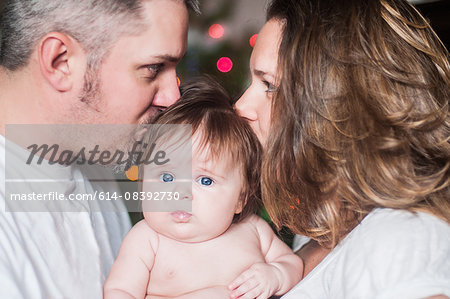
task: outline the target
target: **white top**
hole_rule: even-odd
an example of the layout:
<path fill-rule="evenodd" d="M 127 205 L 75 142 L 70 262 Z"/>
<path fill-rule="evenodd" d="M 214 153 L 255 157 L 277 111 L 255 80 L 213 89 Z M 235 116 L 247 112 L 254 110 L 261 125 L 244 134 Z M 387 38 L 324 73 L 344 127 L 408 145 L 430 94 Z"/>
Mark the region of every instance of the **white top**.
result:
<path fill-rule="evenodd" d="M 426 213 L 413 214 L 404 210 L 377 209 L 372 212 L 311 272 L 298 284 L 282 298 L 287 299 L 299 298 L 308 299 L 336 298 L 355 299 L 375 298 L 380 299 L 409 299 L 422 298 L 434 295 L 442 294 L 450 296 L 450 224 Z"/>
<path fill-rule="evenodd" d="M 43 298 L 48 299 L 77 298 L 102 298 L 102 285 L 117 254 L 121 241 L 130 228 L 129 219 L 124 207 L 120 202 L 109 202 L 101 204 L 114 205 L 111 210 L 118 209 L 121 213 L 105 212 L 89 212 L 98 209 L 98 202 L 69 202 L 83 212 L 5 212 L 5 178 L 6 168 L 13 177 L 18 177 L 25 172 L 41 172 L 39 177 L 52 178 L 56 177 L 61 180 L 54 191 L 65 193 L 91 193 L 98 189 L 89 182 L 78 169 L 56 165 L 35 168 L 25 166 L 23 162 L 23 149 L 8 151 L 8 160 L 5 161 L 5 138 L 0 134 L 0 298 Z M 30 183 L 29 191 L 25 185 L 19 188 L 21 192 L 35 191 Z"/>

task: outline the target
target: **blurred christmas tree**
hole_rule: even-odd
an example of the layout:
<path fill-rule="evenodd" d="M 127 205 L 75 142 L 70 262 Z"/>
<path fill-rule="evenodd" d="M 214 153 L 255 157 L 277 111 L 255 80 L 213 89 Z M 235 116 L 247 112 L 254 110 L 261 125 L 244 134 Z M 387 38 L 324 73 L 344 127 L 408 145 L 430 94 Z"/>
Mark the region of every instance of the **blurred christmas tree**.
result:
<path fill-rule="evenodd" d="M 248 85 L 249 81 L 249 60 L 252 49 L 249 40 L 260 28 L 252 24 L 246 24 L 244 19 L 243 24 L 249 26 L 239 26 L 239 32 L 233 32 L 227 24 L 230 24 L 236 16 L 236 10 L 240 9 L 238 1 L 234 0 L 222 1 L 216 0 L 213 9 L 202 9 L 202 14 L 199 16 L 191 14 L 190 19 L 190 24 L 188 50 L 185 57 L 177 68 L 178 74 L 181 81 L 197 75 L 208 74 L 217 79 L 225 88 L 235 100 L 239 97 Z M 260 15 L 258 18 L 263 20 L 264 16 Z M 204 0 L 202 4 L 207 4 Z"/>

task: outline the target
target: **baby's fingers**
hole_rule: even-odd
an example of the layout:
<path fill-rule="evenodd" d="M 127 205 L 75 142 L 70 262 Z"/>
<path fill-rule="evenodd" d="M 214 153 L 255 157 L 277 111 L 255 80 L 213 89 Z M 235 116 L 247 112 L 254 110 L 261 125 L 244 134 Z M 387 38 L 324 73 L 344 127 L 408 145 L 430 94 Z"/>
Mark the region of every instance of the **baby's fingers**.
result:
<path fill-rule="evenodd" d="M 263 291 L 263 292 L 253 298 L 260 299 L 266 299 L 271 297 L 267 291 Z"/>
<path fill-rule="evenodd" d="M 231 297 L 232 298 L 237 298 L 242 295 L 247 293 L 252 290 L 259 285 L 259 282 L 254 278 L 254 274 L 252 270 L 248 270 L 244 272 L 229 285 L 229 289 L 232 290 Z M 247 298 L 247 295 L 242 297 L 239 298 Z M 258 294 L 256 296 L 252 297 L 248 297 L 249 298 L 255 298 Z"/>
<path fill-rule="evenodd" d="M 231 298 L 248 299 L 253 299 L 260 295 L 261 291 L 259 286 L 259 282 L 254 279 L 249 279 L 239 286 L 237 289 L 233 290 L 230 296 Z"/>
<path fill-rule="evenodd" d="M 250 269 L 248 269 L 242 273 L 231 283 L 230 283 L 228 287 L 230 291 L 235 289 L 254 276 L 254 271 Z"/>
<path fill-rule="evenodd" d="M 267 299 L 268 297 L 266 296 L 260 297 L 261 293 L 261 289 L 258 287 L 257 287 L 239 297 L 239 299 L 249 299 L 262 298 Z"/>

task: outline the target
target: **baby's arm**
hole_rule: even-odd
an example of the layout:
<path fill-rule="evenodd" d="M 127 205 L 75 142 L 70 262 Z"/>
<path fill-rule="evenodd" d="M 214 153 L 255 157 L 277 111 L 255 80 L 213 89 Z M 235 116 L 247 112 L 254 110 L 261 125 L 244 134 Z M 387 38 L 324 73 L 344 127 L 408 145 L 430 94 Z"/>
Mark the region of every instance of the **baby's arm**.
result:
<path fill-rule="evenodd" d="M 153 266 L 155 252 L 152 243 L 156 244 L 156 234 L 143 220 L 134 226 L 126 236 L 122 244 L 117 258 L 114 263 L 104 286 L 104 299 L 127 298 L 145 298 L 147 293 L 147 289 L 151 270 Z"/>
<path fill-rule="evenodd" d="M 285 293 L 301 280 L 303 271 L 303 263 L 301 259 L 293 253 L 291 249 L 276 236 L 266 221 L 256 216 L 252 216 L 250 222 L 255 226 L 260 238 L 261 249 L 265 257 L 266 263 L 256 263 L 240 275 L 228 286 L 232 290 L 231 298 L 238 298 L 242 299 L 251 298 L 265 299 L 273 295 L 281 295 Z"/>

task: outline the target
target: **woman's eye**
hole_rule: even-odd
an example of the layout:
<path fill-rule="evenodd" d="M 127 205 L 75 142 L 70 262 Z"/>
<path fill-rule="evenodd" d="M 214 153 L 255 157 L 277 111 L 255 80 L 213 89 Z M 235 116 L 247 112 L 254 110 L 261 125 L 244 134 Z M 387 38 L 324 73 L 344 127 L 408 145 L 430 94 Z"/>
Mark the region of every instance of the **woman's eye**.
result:
<path fill-rule="evenodd" d="M 174 179 L 173 175 L 169 173 L 163 173 L 160 178 L 163 182 L 172 182 Z"/>
<path fill-rule="evenodd" d="M 197 180 L 201 185 L 208 186 L 212 185 L 214 181 L 211 178 L 207 177 L 202 177 Z"/>
<path fill-rule="evenodd" d="M 277 89 L 277 87 L 269 82 L 268 81 L 264 81 L 262 82 L 266 85 L 267 89 L 264 91 L 267 93 L 275 92 Z"/>

